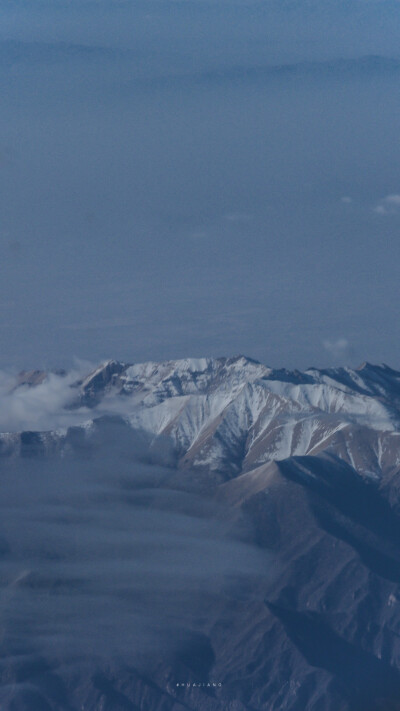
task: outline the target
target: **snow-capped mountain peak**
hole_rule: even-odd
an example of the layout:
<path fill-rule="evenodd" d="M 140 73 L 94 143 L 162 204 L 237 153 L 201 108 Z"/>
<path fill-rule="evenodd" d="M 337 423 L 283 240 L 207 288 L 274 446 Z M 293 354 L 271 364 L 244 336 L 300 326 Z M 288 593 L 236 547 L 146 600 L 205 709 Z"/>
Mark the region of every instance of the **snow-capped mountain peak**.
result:
<path fill-rule="evenodd" d="M 117 416 L 131 428 L 144 432 L 147 438 L 156 440 L 161 437 L 169 440 L 181 469 L 214 471 L 216 481 L 222 481 L 274 461 L 279 461 L 289 457 L 328 452 L 337 454 L 361 473 L 379 476 L 386 468 L 400 465 L 400 439 L 397 435 L 400 423 L 400 373 L 386 366 L 365 365 L 360 369 L 340 368 L 320 370 L 313 368 L 304 371 L 270 368 L 249 358 L 238 356 L 230 358 L 200 358 L 128 364 L 113 360 L 104 362 L 72 383 L 61 373 L 56 377 L 68 383 L 68 398 L 62 422 L 66 423 L 60 437 L 60 427 L 39 428 L 38 437 L 62 448 L 69 439 L 68 433 L 71 426 L 86 427 L 106 415 Z M 28 382 L 30 391 L 43 386 L 47 375 L 36 371 L 32 375 L 21 377 L 15 386 L 17 390 Z M 3 450 L 14 451 L 9 436 L 5 448 L 5 435 L 1 435 Z M 360 445 L 367 440 L 368 448 Z"/>

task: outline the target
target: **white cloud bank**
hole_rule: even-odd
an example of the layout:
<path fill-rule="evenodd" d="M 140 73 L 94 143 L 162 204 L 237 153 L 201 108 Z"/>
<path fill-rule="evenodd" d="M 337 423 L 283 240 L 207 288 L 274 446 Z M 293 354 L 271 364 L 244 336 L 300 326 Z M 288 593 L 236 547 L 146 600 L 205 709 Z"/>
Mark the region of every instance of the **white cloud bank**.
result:
<path fill-rule="evenodd" d="M 55 429 L 81 423 L 89 418 L 89 410 L 85 408 L 70 410 L 69 406 L 76 400 L 77 393 L 76 389 L 72 387 L 82 376 L 87 374 L 87 365 L 84 370 L 79 367 L 63 375 L 52 373 L 48 373 L 44 379 L 33 387 L 28 384 L 19 384 L 21 377 L 0 371 L 0 432 L 11 432 L 27 430 L 44 431 L 48 429 Z"/>

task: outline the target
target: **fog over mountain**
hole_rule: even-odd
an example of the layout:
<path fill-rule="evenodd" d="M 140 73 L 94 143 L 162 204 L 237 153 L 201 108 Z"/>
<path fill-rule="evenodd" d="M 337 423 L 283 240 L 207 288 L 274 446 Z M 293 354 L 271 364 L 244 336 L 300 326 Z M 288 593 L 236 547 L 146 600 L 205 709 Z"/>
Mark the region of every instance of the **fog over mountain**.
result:
<path fill-rule="evenodd" d="M 398 655 L 400 559 L 399 555 L 400 373 L 385 365 L 301 371 L 271 368 L 241 356 L 127 364 L 110 360 L 95 367 L 82 363 L 72 372 L 29 371 L 2 377 L 0 454 L 1 476 L 1 579 L 0 622 L 2 636 L 0 700 L 4 709 L 184 711 L 289 709 L 293 711 L 383 711 L 400 709 L 400 680 Z"/>

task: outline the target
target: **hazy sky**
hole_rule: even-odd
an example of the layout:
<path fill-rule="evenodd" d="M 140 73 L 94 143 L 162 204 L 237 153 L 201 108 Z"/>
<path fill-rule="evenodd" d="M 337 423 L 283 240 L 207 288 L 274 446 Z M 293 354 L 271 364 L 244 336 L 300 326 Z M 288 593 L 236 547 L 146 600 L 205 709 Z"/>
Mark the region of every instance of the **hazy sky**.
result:
<path fill-rule="evenodd" d="M 0 3 L 0 300 L 0 366 L 35 367 L 68 365 L 74 356 L 94 360 L 111 357 L 129 361 L 243 353 L 274 366 L 301 367 L 380 360 L 400 369 L 398 312 L 400 209 L 400 2 L 383 0 L 223 1 L 43 1 Z"/>

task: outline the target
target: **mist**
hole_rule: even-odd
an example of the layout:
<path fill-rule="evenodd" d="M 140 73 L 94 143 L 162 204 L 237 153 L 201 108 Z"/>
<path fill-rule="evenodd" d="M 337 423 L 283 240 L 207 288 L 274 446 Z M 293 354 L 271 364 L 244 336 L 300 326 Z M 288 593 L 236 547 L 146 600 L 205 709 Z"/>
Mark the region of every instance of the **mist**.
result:
<path fill-rule="evenodd" d="M 243 520 L 235 524 L 229 512 L 200 496 L 169 488 L 173 470 L 156 462 L 154 450 L 145 464 L 146 446 L 115 421 L 103 422 L 86 447 L 62 457 L 1 459 L 0 589 L 0 610 L 2 687 L 0 693 L 3 703 L 18 703 L 27 692 L 41 694 L 37 708 L 43 708 L 51 678 L 57 678 L 59 684 L 89 668 L 91 675 L 113 666 L 121 671 L 130 665 L 144 673 L 182 657 L 187 680 L 199 681 L 212 661 L 212 649 L 208 647 L 206 634 L 213 621 L 213 609 L 221 620 L 236 606 L 257 598 L 260 583 L 268 573 L 269 557 L 253 545 L 251 525 Z M 32 694 L 29 708 L 36 708 Z"/>

